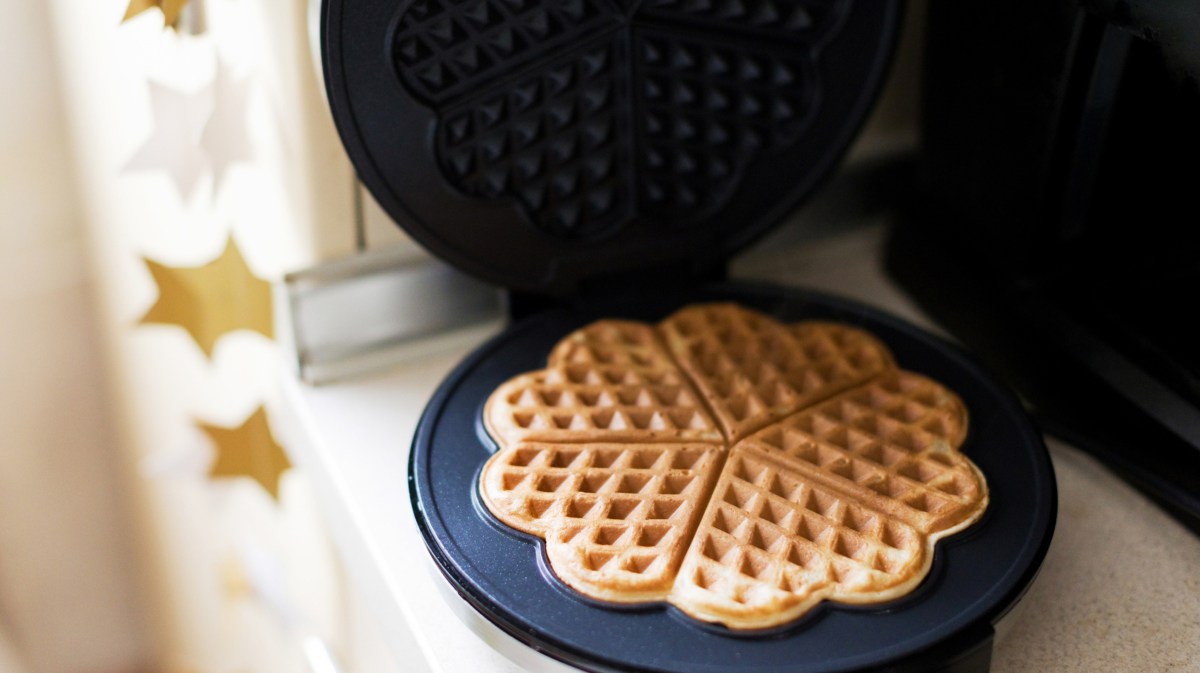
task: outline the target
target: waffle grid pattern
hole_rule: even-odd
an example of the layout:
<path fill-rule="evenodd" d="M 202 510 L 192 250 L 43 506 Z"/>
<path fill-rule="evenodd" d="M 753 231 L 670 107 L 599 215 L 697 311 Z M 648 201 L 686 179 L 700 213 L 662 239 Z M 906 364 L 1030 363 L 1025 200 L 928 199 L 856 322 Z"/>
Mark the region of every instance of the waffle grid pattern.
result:
<path fill-rule="evenodd" d="M 396 76 L 408 92 L 437 115 L 437 161 L 448 184 L 467 196 L 488 201 L 514 200 L 531 224 L 544 233 L 570 240 L 601 238 L 640 218 L 656 226 L 680 226 L 713 215 L 737 190 L 747 167 L 762 155 L 777 152 L 798 141 L 822 99 L 817 64 L 822 43 L 838 33 L 845 0 L 725 0 L 710 2 L 583 0 L 413 0 L 400 12 L 390 46 Z M 559 74 L 569 71 L 578 84 L 555 89 Z M 595 166 L 582 158 L 596 155 Z"/>
<path fill-rule="evenodd" d="M 676 369 L 658 341 L 653 328 L 639 323 L 611 321 L 579 330 L 552 352 L 548 369 L 515 378 L 499 388 L 487 405 L 485 420 L 493 435 L 509 443 L 524 440 L 575 442 L 622 439 L 649 441 L 721 441 L 721 436 L 691 385 Z"/>
<path fill-rule="evenodd" d="M 827 323 L 809 323 L 787 329 L 762 315 L 747 311 L 730 311 L 725 305 L 709 305 L 681 310 L 661 325 L 670 351 L 714 409 L 731 445 L 763 426 L 841 390 L 868 380 L 893 366 L 883 345 L 859 331 Z"/>
<path fill-rule="evenodd" d="M 769 43 L 757 49 L 746 46 L 739 50 L 711 46 L 706 40 L 685 37 L 675 33 L 646 29 L 638 34 L 633 47 L 638 63 L 643 113 L 638 117 L 639 174 L 646 177 L 639 182 L 641 203 L 647 211 L 661 218 L 707 213 L 722 204 L 743 168 L 744 158 L 766 148 L 786 146 L 796 138 L 815 107 L 815 72 L 809 59 L 777 52 Z"/>
<path fill-rule="evenodd" d="M 825 598 L 848 603 L 880 602 L 904 595 L 927 575 L 936 541 L 973 523 L 988 504 L 982 475 L 958 449 L 966 434 L 966 411 L 957 397 L 930 379 L 896 369 L 885 347 L 870 335 L 840 324 L 813 322 L 782 326 L 766 316 L 727 303 L 686 307 L 655 327 L 627 321 L 601 321 L 571 334 L 552 350 L 547 369 L 515 377 L 494 392 L 484 412 L 490 431 L 501 447 L 484 468 L 480 488 L 486 505 L 503 523 L 544 538 L 551 567 L 566 584 L 592 597 L 621 603 L 665 599 L 694 617 L 741 629 L 765 628 L 792 620 Z M 693 428 L 657 426 L 651 419 L 671 417 L 673 408 L 705 421 Z M 757 395 L 758 416 L 739 413 Z M 681 437 L 704 428 L 705 439 Z"/>
<path fill-rule="evenodd" d="M 442 102 L 455 95 L 464 93 L 507 70 L 512 62 L 543 56 L 580 34 L 586 35 L 615 21 L 604 0 L 560 0 L 551 3 L 532 0 L 415 0 L 402 15 L 394 39 L 394 57 L 405 84 L 426 103 Z"/>
<path fill-rule="evenodd" d="M 662 598 L 670 590 L 682 552 L 686 546 L 720 463 L 719 447 L 709 444 L 668 444 L 654 445 L 596 444 L 569 446 L 525 442 L 506 454 L 487 477 L 492 483 L 488 491 L 503 494 L 492 501 L 526 532 L 541 535 L 547 540 L 547 552 L 556 568 L 569 568 L 563 580 L 612 600 L 622 600 L 620 593 L 635 592 L 635 600 L 645 600 L 647 594 Z M 622 592 L 612 592 L 614 583 Z"/>
<path fill-rule="evenodd" d="M 935 382 L 912 374 L 893 372 L 810 410 L 795 415 L 755 435 L 749 442 L 767 446 L 800 460 L 815 477 L 827 479 L 839 487 L 879 501 L 890 516 L 906 522 L 927 534 L 953 525 L 971 513 L 972 507 L 980 498 L 980 483 L 965 457 L 952 451 L 963 439 L 966 411 Z"/>
<path fill-rule="evenodd" d="M 733 450 L 688 559 L 681 573 L 681 583 L 689 586 L 692 599 L 714 613 L 759 613 L 767 606 L 771 615 L 806 607 L 822 597 L 865 603 L 907 577 L 905 571 L 923 561 L 924 550 L 919 534 L 907 524 L 897 522 L 804 479 L 757 449 L 741 446 Z"/>
<path fill-rule="evenodd" d="M 491 97 L 471 100 L 466 106 L 449 111 L 438 135 L 439 153 L 444 174 L 450 176 L 466 193 L 489 199 L 515 194 L 543 227 L 585 235 L 614 219 L 624 218 L 633 201 L 625 196 L 628 191 L 627 149 L 619 140 L 615 111 L 617 98 L 624 95 L 619 69 L 609 67 L 615 56 L 612 43 L 601 43 L 591 48 L 573 53 Z"/>

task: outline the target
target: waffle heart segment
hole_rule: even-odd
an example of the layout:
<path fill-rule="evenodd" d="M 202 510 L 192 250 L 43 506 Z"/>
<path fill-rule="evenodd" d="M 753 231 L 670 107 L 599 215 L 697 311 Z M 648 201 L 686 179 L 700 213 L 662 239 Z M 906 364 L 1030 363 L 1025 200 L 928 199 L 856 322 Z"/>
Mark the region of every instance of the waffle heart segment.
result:
<path fill-rule="evenodd" d="M 721 435 L 695 391 L 664 350 L 652 327 L 641 323 L 622 321 L 602 321 L 570 334 L 552 351 L 546 370 L 519 376 L 502 385 L 490 398 L 485 409 L 485 421 L 492 436 L 502 443 L 530 440 L 573 442 L 631 440 L 651 442 L 679 440 L 721 442 Z"/>
<path fill-rule="evenodd" d="M 957 450 L 966 435 L 967 416 L 961 400 L 937 383 L 909 372 L 893 371 L 770 426 L 733 447 L 669 600 L 693 617 L 741 628 L 764 628 L 787 622 L 824 599 L 845 603 L 878 603 L 901 597 L 917 586 L 928 573 L 937 541 L 974 523 L 988 506 L 986 484 L 979 470 Z"/>
<path fill-rule="evenodd" d="M 684 308 L 663 322 L 660 329 L 671 352 L 713 410 L 730 445 L 772 422 L 894 367 L 890 354 L 878 340 L 860 330 L 833 323 L 812 321 L 786 327 L 763 314 L 732 304 L 706 304 Z"/>
<path fill-rule="evenodd" d="M 988 503 L 985 477 L 959 450 L 967 435 L 967 411 L 959 398 L 936 381 L 896 368 L 886 348 L 873 336 L 849 326 L 825 322 L 804 322 L 785 326 L 760 313 L 730 304 L 688 306 L 656 326 L 621 320 L 600 321 L 566 336 L 551 352 L 546 369 L 518 376 L 497 388 L 485 407 L 485 423 L 501 448 L 483 468 L 479 489 L 487 509 L 506 525 L 544 540 L 550 567 L 563 582 L 586 596 L 620 604 L 665 600 L 692 617 L 738 629 L 764 629 L 794 620 L 820 602 L 876 603 L 904 596 L 927 576 L 937 541 L 978 521 Z"/>
<path fill-rule="evenodd" d="M 974 464 L 957 450 L 967 434 L 967 413 L 960 400 L 938 383 L 910 372 L 894 371 L 790 417 L 748 438 L 745 444 L 789 456 L 811 478 L 865 502 L 927 535 L 958 529 L 978 516 L 986 505 L 985 481 Z"/>
<path fill-rule="evenodd" d="M 485 468 L 481 492 L 489 510 L 509 526 L 544 538 L 552 569 L 568 585 L 589 596 L 615 602 L 636 602 L 666 598 L 672 586 L 679 566 L 720 467 L 722 448 L 712 444 L 590 444 L 568 445 L 524 443 L 496 454 Z"/>
<path fill-rule="evenodd" d="M 669 600 L 692 617 L 745 629 L 771 627 L 794 619 L 825 598 L 850 604 L 885 601 L 907 592 L 926 575 L 931 556 L 921 535 L 912 527 L 860 503 L 810 477 L 785 456 L 767 452 L 752 444 L 741 444 L 732 451 Z"/>

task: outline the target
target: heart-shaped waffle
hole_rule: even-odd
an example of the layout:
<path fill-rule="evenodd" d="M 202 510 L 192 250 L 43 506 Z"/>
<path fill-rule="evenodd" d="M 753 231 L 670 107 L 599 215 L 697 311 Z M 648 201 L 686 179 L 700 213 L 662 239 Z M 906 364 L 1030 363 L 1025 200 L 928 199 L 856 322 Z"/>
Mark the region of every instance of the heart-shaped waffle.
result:
<path fill-rule="evenodd" d="M 895 599 L 913 589 L 928 574 L 936 541 L 975 522 L 988 505 L 984 476 L 958 449 L 966 437 L 967 414 L 959 398 L 936 382 L 896 368 L 885 346 L 864 331 L 836 323 L 806 322 L 785 326 L 762 314 L 731 304 L 708 304 L 683 308 L 656 327 L 629 321 L 600 321 L 566 336 L 552 351 L 546 369 L 518 376 L 496 389 L 485 407 L 485 424 L 501 448 L 484 466 L 479 490 L 488 509 L 505 524 L 544 539 L 551 568 L 563 582 L 587 596 L 620 603 L 666 600 L 693 617 L 738 629 L 769 628 L 795 619 L 822 600 L 865 604 Z"/>

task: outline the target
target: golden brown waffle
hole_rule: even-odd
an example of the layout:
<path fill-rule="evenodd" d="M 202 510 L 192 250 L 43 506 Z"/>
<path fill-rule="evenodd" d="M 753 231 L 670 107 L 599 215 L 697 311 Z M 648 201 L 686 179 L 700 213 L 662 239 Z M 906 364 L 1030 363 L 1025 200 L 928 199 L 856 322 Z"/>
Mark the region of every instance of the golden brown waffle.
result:
<path fill-rule="evenodd" d="M 771 627 L 794 619 L 823 599 L 852 603 L 880 602 L 905 595 L 927 575 L 937 540 L 971 525 L 987 507 L 987 490 L 982 474 L 958 449 L 966 435 L 967 414 L 959 398 L 936 382 L 895 368 L 885 347 L 863 331 L 835 323 L 807 322 L 785 327 L 760 314 L 729 304 L 686 307 L 657 327 L 622 321 L 601 321 L 567 336 L 552 352 L 547 369 L 516 377 L 493 392 L 484 412 L 488 428 L 501 447 L 482 470 L 481 493 L 488 509 L 507 525 L 545 539 L 550 566 L 565 583 L 588 596 L 618 603 L 665 599 L 694 617 L 740 629 Z"/>
<path fill-rule="evenodd" d="M 494 455 L 483 471 L 482 493 L 487 507 L 509 526 L 545 538 L 552 568 L 564 582 L 587 595 L 619 603 L 666 598 L 718 471 L 722 449 L 716 444 L 560 444 L 524 443 Z"/>
<path fill-rule="evenodd" d="M 780 455 L 743 442 L 732 450 L 707 511 L 681 571 L 669 601 L 699 619 L 722 622 L 736 628 L 759 628 L 779 625 L 800 615 L 824 598 L 851 603 L 881 602 L 905 594 L 926 575 L 932 552 L 914 529 L 827 488 Z"/>
<path fill-rule="evenodd" d="M 490 434 L 502 444 L 525 440 L 564 441 L 718 441 L 722 438 L 689 382 L 681 375 L 650 326 L 639 323 L 613 320 L 596 323 L 569 335 L 553 351 L 545 370 L 517 377 L 504 384 L 488 399 L 484 420 Z"/>
<path fill-rule="evenodd" d="M 797 465 L 814 479 L 885 512 L 889 518 L 905 522 L 925 534 L 949 530 L 983 511 L 976 505 L 986 501 L 981 475 L 972 463 L 956 450 L 966 436 L 967 416 L 961 401 L 938 383 L 908 372 L 895 371 L 782 421 L 750 437 L 745 444 L 782 452 L 797 460 Z"/>
<path fill-rule="evenodd" d="M 777 419 L 870 378 L 893 366 L 889 352 L 878 340 L 859 330 L 827 322 L 808 322 L 786 327 L 762 314 L 733 304 L 707 304 L 683 308 L 663 322 L 660 328 L 672 355 L 703 395 L 720 424 L 730 445 Z"/>
<path fill-rule="evenodd" d="M 849 603 L 881 602 L 903 596 L 927 575 L 937 540 L 965 528 L 981 516 L 988 502 L 985 483 L 977 468 L 956 449 L 966 435 L 967 416 L 961 401 L 939 384 L 909 372 L 893 371 L 764 429 L 733 448 L 669 600 L 694 616 L 743 628 L 772 626 L 796 617 L 824 598 Z"/>

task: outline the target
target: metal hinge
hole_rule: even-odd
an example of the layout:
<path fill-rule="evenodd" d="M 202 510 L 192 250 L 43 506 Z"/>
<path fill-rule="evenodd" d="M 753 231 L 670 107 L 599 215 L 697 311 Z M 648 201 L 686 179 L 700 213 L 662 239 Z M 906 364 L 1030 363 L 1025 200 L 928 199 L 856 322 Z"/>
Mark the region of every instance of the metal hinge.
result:
<path fill-rule="evenodd" d="M 276 331 L 298 377 L 305 382 L 319 384 L 369 373 L 421 355 L 478 339 L 481 330 L 496 330 L 505 320 L 505 298 L 500 290 L 468 276 L 439 261 L 416 254 L 409 245 L 394 249 L 362 253 L 350 258 L 328 262 L 286 275 L 276 289 Z"/>

